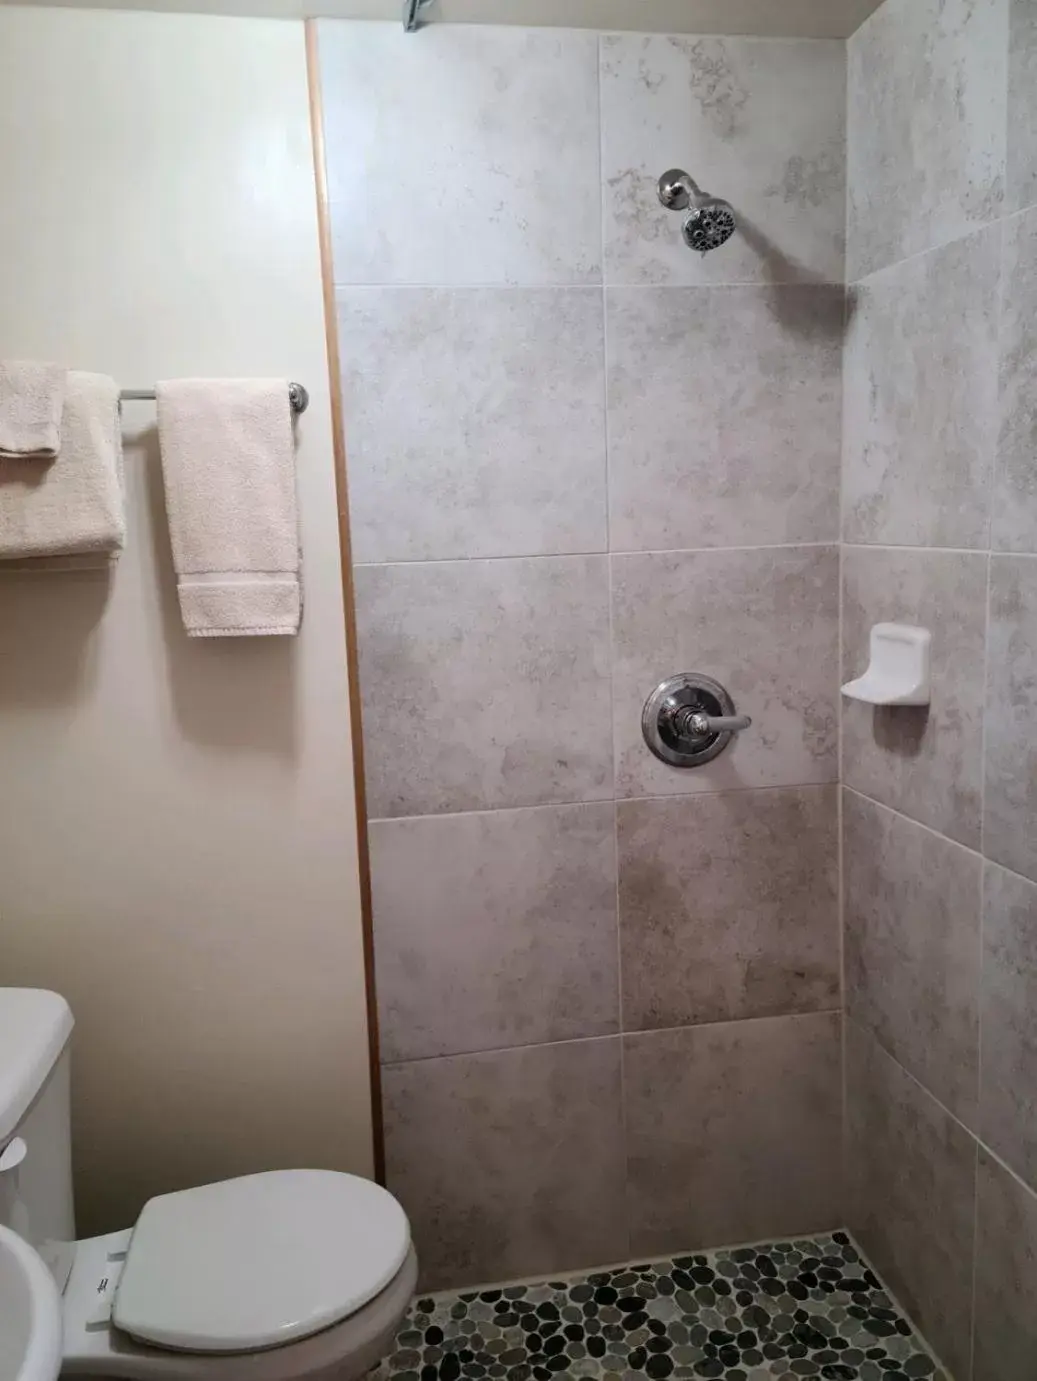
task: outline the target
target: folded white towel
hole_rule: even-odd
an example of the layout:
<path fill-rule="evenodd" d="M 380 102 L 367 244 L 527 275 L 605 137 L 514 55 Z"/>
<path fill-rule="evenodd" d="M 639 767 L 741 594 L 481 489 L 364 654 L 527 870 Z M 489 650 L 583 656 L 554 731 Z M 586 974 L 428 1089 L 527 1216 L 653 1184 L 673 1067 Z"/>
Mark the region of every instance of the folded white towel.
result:
<path fill-rule="evenodd" d="M 31 361 L 0 361 L 0 457 L 53 459 L 59 451 L 62 416 L 66 387 L 66 371 L 56 364 Z"/>
<path fill-rule="evenodd" d="M 0 560 L 23 562 L 27 559 L 89 554 L 101 561 L 115 557 L 125 544 L 125 528 L 121 432 L 115 381 L 103 375 L 72 372 L 68 373 L 60 449 L 56 459 L 35 465 L 9 458 L 0 459 Z"/>
<path fill-rule="evenodd" d="M 300 559 L 296 500 L 294 438 L 287 380 L 185 380 L 160 382 L 157 389 L 159 437 L 171 542 L 182 616 L 189 637 L 297 634 L 301 617 Z"/>

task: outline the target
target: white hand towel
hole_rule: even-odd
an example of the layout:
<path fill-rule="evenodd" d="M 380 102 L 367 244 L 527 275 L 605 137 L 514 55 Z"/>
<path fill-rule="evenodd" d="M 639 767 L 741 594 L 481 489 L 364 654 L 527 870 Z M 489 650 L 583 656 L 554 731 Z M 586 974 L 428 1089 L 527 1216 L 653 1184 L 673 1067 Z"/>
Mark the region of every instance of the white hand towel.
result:
<path fill-rule="evenodd" d="M 295 477 L 294 435 L 287 380 L 185 380 L 160 382 L 157 389 L 159 437 L 172 550 L 182 616 L 189 637 L 291 635 L 298 632 L 301 616 L 300 562 Z"/>
<path fill-rule="evenodd" d="M 66 370 L 55 364 L 31 361 L 0 361 L 0 458 L 53 459 L 59 451 L 62 417 L 66 387 Z"/>
<path fill-rule="evenodd" d="M 68 373 L 60 451 L 53 461 L 30 465 L 23 459 L 0 459 L 0 561 L 90 555 L 99 559 L 114 558 L 125 544 L 125 519 L 118 391 L 113 380 L 103 375 L 72 372 Z"/>

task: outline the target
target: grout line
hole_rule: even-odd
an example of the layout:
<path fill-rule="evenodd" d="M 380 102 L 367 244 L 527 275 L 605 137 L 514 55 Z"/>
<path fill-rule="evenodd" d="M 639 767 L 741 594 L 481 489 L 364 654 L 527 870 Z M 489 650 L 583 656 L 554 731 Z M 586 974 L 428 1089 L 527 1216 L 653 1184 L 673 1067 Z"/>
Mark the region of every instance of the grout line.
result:
<path fill-rule="evenodd" d="M 896 545 L 842 541 L 843 548 L 859 552 L 903 552 L 930 555 L 950 555 L 970 557 L 978 557 L 991 556 L 998 559 L 1017 559 L 1026 560 L 1037 559 L 1037 552 L 1009 550 L 983 546 L 972 548 L 953 548 L 918 545 Z M 803 545 L 830 545 L 824 543 Z"/>
<path fill-rule="evenodd" d="M 821 1017 L 841 1017 L 841 1010 L 833 1007 L 807 1011 L 770 1013 L 655 1028 L 627 1031 L 618 1031 L 499 1046 L 482 1047 L 478 1049 L 449 1051 L 436 1054 L 382 1060 L 382 1069 L 394 1068 L 437 1061 L 514 1053 L 595 1042 L 619 1040 L 621 1044 L 630 1038 L 642 1039 L 682 1032 L 727 1028 L 762 1022 L 811 1020 Z"/>
<path fill-rule="evenodd" d="M 1037 201 L 1001 216 L 1001 223 L 1004 231 L 1010 222 L 1017 220 L 1030 214 L 1037 210 Z"/>
<path fill-rule="evenodd" d="M 908 552 L 912 553 L 980 557 L 988 554 L 989 548 L 985 546 L 970 548 L 956 548 L 921 545 L 887 544 L 843 541 L 842 546 L 858 551 L 893 552 Z"/>
<path fill-rule="evenodd" d="M 884 1293 L 889 1297 L 895 1307 L 912 1328 L 916 1340 L 920 1343 L 922 1351 L 928 1354 L 949 1381 L 953 1381 L 951 1370 L 943 1362 L 927 1336 L 923 1332 L 914 1312 L 906 1308 L 897 1292 L 890 1288 L 884 1273 L 878 1270 L 869 1254 L 862 1246 L 857 1236 L 850 1227 L 842 1229 L 850 1239 L 852 1244 L 862 1259 L 880 1282 Z M 969 1381 L 963 1377 L 959 1381 Z"/>
<path fill-rule="evenodd" d="M 980 738 L 980 837 L 979 852 L 987 859 L 986 818 L 986 780 L 988 711 L 990 692 L 991 601 L 992 583 L 992 557 L 988 552 L 986 571 L 984 622 L 984 649 Z"/>
<path fill-rule="evenodd" d="M 969 1377 L 974 1376 L 975 1369 L 976 1329 L 976 1309 L 978 1265 L 979 1219 L 979 1171 L 980 1143 L 978 1137 L 974 1137 L 972 1238 L 971 1247 L 970 1309 L 969 1326 L 970 1330 L 969 1345 Z"/>
<path fill-rule="evenodd" d="M 844 193 L 843 200 L 843 305 L 840 355 L 838 517 L 838 603 L 836 665 L 837 737 L 837 909 L 839 940 L 839 992 L 842 1015 L 840 1027 L 840 1087 L 839 1091 L 840 1159 L 839 1171 L 840 1207 L 845 1218 L 849 1218 L 849 1128 L 846 1017 L 847 1008 L 844 819 L 844 793 L 845 703 L 841 691 L 845 661 L 845 516 L 847 463 L 846 432 L 847 349 L 849 328 L 852 319 L 849 274 L 851 186 L 850 165 L 851 94 L 849 38 L 843 49 L 844 96 L 843 149 Z"/>
<path fill-rule="evenodd" d="M 612 442 L 610 419 L 608 291 L 605 284 L 607 273 L 606 257 L 607 203 L 604 175 L 604 119 L 602 73 L 603 63 L 602 36 L 599 32 L 596 38 L 597 71 L 598 137 L 597 141 L 600 231 L 603 280 L 601 290 L 602 337 L 602 386 L 604 431 L 606 548 L 611 557 L 612 547 L 611 468 Z M 628 1118 L 626 1047 L 622 1035 L 625 1027 L 619 849 L 618 810 L 614 808 L 612 826 L 614 869 L 616 980 L 617 1015 L 619 1032 L 619 1109 L 622 1165 L 623 1227 L 625 1250 L 632 1251 L 633 1223 L 630 1177 L 630 1144 Z M 608 692 L 608 728 L 614 797 L 618 778 L 618 752 L 615 709 L 615 628 L 612 565 L 609 559 L 605 573 L 607 590 L 609 683 Z"/>
<path fill-rule="evenodd" d="M 978 849 L 962 843 L 923 822 L 851 785 L 845 781 L 841 783 L 843 789 L 879 808 L 899 817 L 908 823 L 977 858 L 985 865 L 993 866 L 1033 887 L 1037 887 L 1037 880 L 1008 866 L 995 857 L 985 854 Z"/>
<path fill-rule="evenodd" d="M 892 814 L 948 844 L 984 861 L 984 856 L 979 849 L 962 843 L 937 829 L 895 807 L 889 805 L 845 781 L 841 784 L 845 790 L 879 808 Z"/>
<path fill-rule="evenodd" d="M 600 279 L 595 278 L 584 282 L 550 282 L 544 281 L 523 283 L 496 281 L 475 282 L 463 281 L 414 281 L 356 282 L 340 281 L 335 284 L 335 293 L 410 291 L 419 291 L 509 293 L 517 292 L 544 293 L 579 291 L 591 293 L 600 292 L 604 285 Z"/>
<path fill-rule="evenodd" d="M 998 215 L 940 241 L 873 269 L 847 283 L 848 288 L 870 287 L 874 280 L 897 269 L 921 260 L 972 238 L 978 238 L 997 227 L 1016 212 Z"/>
<path fill-rule="evenodd" d="M 622 1040 L 622 1033 L 618 1031 L 540 1041 L 531 1041 L 525 1044 L 514 1044 L 467 1050 L 454 1050 L 435 1054 L 411 1056 L 382 1061 L 383 1069 L 398 1068 L 441 1061 L 474 1058 L 489 1055 L 501 1055 L 573 1045 Z"/>
<path fill-rule="evenodd" d="M 465 565 L 480 562 L 528 561 L 535 560 L 568 560 L 601 557 L 657 557 L 691 555 L 709 555 L 727 553 L 839 549 L 838 538 L 829 540 L 789 543 L 768 543 L 744 546 L 718 546 L 694 548 L 648 549 L 597 549 L 573 552 L 532 552 L 501 555 L 485 555 L 355 562 L 354 569 L 375 569 L 395 567 L 417 567 L 429 565 Z"/>
<path fill-rule="evenodd" d="M 421 1296 L 440 1302 L 462 1295 L 523 1285 L 536 1287 L 551 1281 L 581 1283 L 593 1274 L 625 1271 L 637 1262 L 652 1266 L 673 1262 L 678 1256 L 709 1255 L 746 1249 L 771 1247 L 778 1241 L 813 1241 L 842 1232 L 852 1240 L 863 1261 L 871 1268 L 871 1263 L 846 1226 L 838 1226 L 828 1229 L 814 1230 L 782 1236 L 775 1234 L 708 1247 L 677 1248 L 666 1253 L 630 1254 L 622 1260 L 612 1260 L 575 1269 L 569 1268 L 548 1274 L 543 1271 L 535 1274 L 460 1285 L 444 1289 L 421 1292 Z M 921 1350 L 935 1356 L 907 1311 L 901 1308 L 901 1312 L 922 1345 Z"/>
<path fill-rule="evenodd" d="M 709 555 L 719 553 L 780 551 L 806 549 L 810 550 L 839 548 L 838 537 L 830 540 L 789 543 L 768 543 L 744 546 L 718 546 L 694 548 L 648 549 L 597 549 L 573 552 L 531 552 L 502 555 L 488 555 L 359 562 L 353 563 L 356 569 L 395 567 L 416 567 L 426 565 L 462 565 L 480 562 L 492 562 L 540 560 L 562 560 L 617 556 L 634 557 L 686 555 Z"/>
<path fill-rule="evenodd" d="M 689 791 L 667 794 L 606 797 L 530 803 L 464 810 L 446 811 L 382 817 L 371 817 L 371 823 L 386 824 L 424 820 L 443 820 L 473 816 L 498 815 L 515 812 L 568 809 L 579 807 L 597 808 L 612 807 L 618 808 L 631 804 L 646 802 L 671 802 L 697 800 L 745 793 L 784 792 L 811 790 L 838 789 L 839 783 L 835 778 L 821 781 L 799 782 L 721 788 L 713 791 Z"/>
<path fill-rule="evenodd" d="M 935 253 L 992 229 L 1024 216 L 1037 209 L 1037 202 L 1009 212 L 1003 208 L 998 215 L 938 242 L 898 259 L 871 270 L 867 273 L 848 282 L 847 287 L 854 288 L 867 285 L 878 276 L 892 270 Z"/>
<path fill-rule="evenodd" d="M 1037 1202 L 1037 1186 L 1031 1186 L 977 1132 L 973 1130 L 950 1109 L 906 1066 L 887 1047 L 869 1027 L 863 1024 L 852 1014 L 849 1018 L 861 1033 L 868 1037 L 935 1106 L 973 1141 L 982 1152 L 992 1160 L 1020 1186 Z"/>
<path fill-rule="evenodd" d="M 402 291 L 475 292 L 538 292 L 619 290 L 623 291 L 707 293 L 716 290 L 735 290 L 754 289 L 766 295 L 776 288 L 787 289 L 792 288 L 812 292 L 847 288 L 846 282 L 836 280 L 795 278 L 785 280 L 766 278 L 722 281 L 707 283 L 674 283 L 668 280 L 636 281 L 611 281 L 604 275 L 602 280 L 516 283 L 496 281 L 474 282 L 410 281 L 361 282 L 337 281 L 334 285 L 334 295 L 357 292 Z"/>
<path fill-rule="evenodd" d="M 977 981 L 977 1038 L 976 1129 L 983 1129 L 983 1041 L 984 1019 L 985 928 L 987 870 L 986 857 L 986 758 L 988 689 L 990 670 L 990 603 L 992 558 L 988 551 L 986 567 L 983 690 L 980 738 L 980 852 L 985 861 L 980 869 L 979 942 Z M 972 1259 L 971 1266 L 969 1376 L 974 1377 L 977 1326 L 976 1318 L 979 1230 L 979 1139 L 977 1134 L 974 1167 L 974 1196 L 972 1230 Z M 992 507 L 991 503 L 989 539 L 992 539 Z"/>

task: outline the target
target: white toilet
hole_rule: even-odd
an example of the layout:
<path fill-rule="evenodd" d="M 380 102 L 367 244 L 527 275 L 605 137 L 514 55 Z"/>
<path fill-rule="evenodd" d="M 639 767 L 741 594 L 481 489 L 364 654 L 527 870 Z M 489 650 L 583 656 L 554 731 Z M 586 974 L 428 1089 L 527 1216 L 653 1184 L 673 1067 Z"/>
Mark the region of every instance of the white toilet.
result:
<path fill-rule="evenodd" d="M 252 1175 L 154 1198 L 146 1204 L 134 1228 L 76 1242 L 72 1206 L 68 1041 L 74 1023 L 67 1003 L 58 994 L 32 989 L 0 989 L 0 1221 L 28 1241 L 45 1260 L 63 1293 L 63 1374 L 187 1381 L 283 1381 L 334 1375 L 337 1381 L 354 1381 L 386 1355 L 416 1287 L 417 1265 L 405 1212 L 387 1191 L 364 1179 L 331 1171 L 289 1170 Z"/>

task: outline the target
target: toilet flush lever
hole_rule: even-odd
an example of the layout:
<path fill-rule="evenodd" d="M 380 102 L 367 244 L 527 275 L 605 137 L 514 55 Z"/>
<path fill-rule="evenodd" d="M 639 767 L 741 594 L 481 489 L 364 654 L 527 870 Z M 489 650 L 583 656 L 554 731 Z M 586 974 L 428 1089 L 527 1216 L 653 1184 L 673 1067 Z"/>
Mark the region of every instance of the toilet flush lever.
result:
<path fill-rule="evenodd" d="M 0 1173 L 11 1171 L 21 1164 L 27 1153 L 27 1145 L 21 1137 L 14 1137 L 3 1149 L 0 1153 Z"/>

